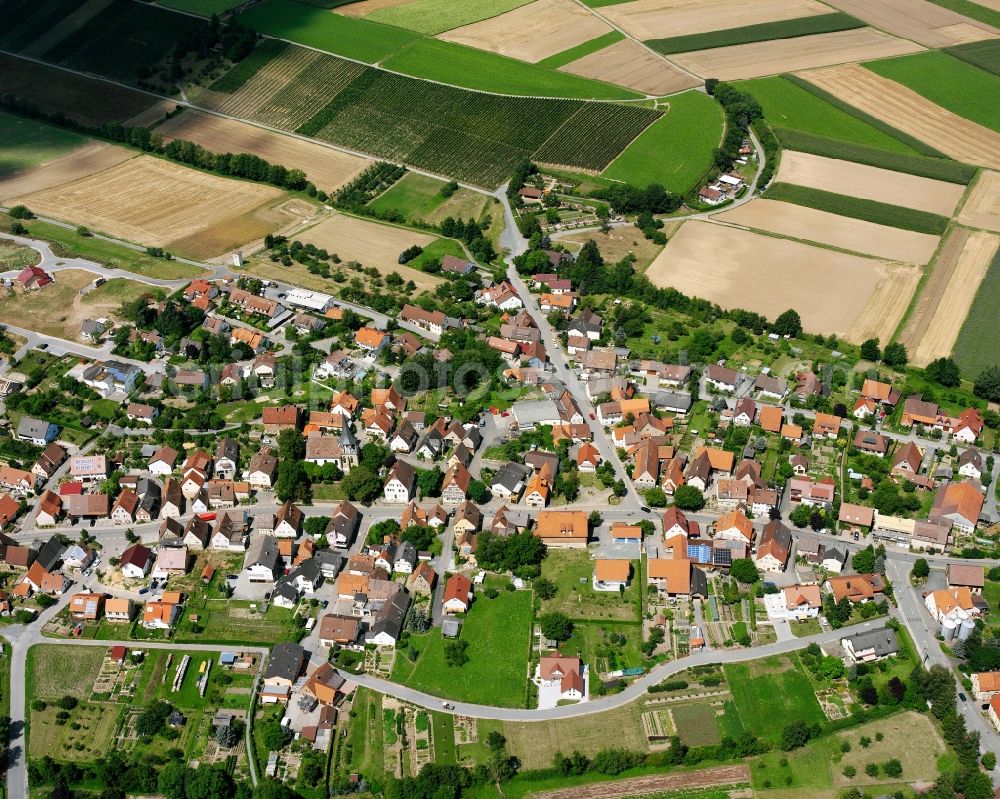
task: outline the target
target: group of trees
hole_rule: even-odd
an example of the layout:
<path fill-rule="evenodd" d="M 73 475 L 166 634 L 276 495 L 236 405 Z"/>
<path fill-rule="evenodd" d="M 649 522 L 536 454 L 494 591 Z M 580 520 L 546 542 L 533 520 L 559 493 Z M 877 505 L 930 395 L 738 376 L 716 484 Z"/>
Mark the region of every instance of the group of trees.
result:
<path fill-rule="evenodd" d="M 534 577 L 539 573 L 541 564 L 546 552 L 545 546 L 539 537 L 528 531 L 508 536 L 500 536 L 487 530 L 479 534 L 477 541 L 476 560 L 482 568 L 493 571 L 510 572 L 523 577 Z"/>
<path fill-rule="evenodd" d="M 884 349 L 880 348 L 879 338 L 870 338 L 862 343 L 860 350 L 860 355 L 862 359 L 874 362 L 880 361 L 891 368 L 901 368 L 907 364 L 908 356 L 905 346 L 898 342 L 893 342 L 886 345 Z"/>

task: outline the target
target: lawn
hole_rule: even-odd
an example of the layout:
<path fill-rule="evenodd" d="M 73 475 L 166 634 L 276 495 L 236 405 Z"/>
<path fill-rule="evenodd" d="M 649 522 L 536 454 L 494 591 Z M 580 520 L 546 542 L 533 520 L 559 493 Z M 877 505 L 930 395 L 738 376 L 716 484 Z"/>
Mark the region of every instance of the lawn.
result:
<path fill-rule="evenodd" d="M 933 50 L 913 55 L 867 63 L 863 66 L 877 74 L 900 83 L 940 106 L 958 115 L 996 131 L 1000 131 L 1000 102 L 983 102 L 986 97 L 1000 97 L 1000 77 L 944 53 Z"/>
<path fill-rule="evenodd" d="M 58 760 L 80 762 L 92 762 L 105 755 L 111 744 L 120 709 L 119 705 L 81 701 L 70 713 L 70 717 L 66 724 L 57 724 L 56 717 L 61 708 L 53 704 L 42 711 L 29 710 L 30 716 L 29 756 L 33 758 L 47 755 Z"/>
<path fill-rule="evenodd" d="M 132 301 L 142 296 L 147 295 L 163 294 L 163 290 L 153 287 L 148 284 L 125 278 L 112 278 L 100 286 L 84 295 L 82 299 L 83 304 L 111 304 L 118 305 Z"/>
<path fill-rule="evenodd" d="M 687 92 L 671 98 L 668 113 L 648 128 L 601 174 L 605 177 L 641 186 L 654 182 L 661 183 L 669 191 L 681 194 L 686 193 L 698 184 L 712 166 L 713 154 L 721 139 L 723 128 L 723 114 L 720 106 L 711 98 L 699 92 Z"/>
<path fill-rule="evenodd" d="M 590 665 L 593 675 L 591 687 L 595 687 L 598 673 L 646 665 L 647 661 L 641 650 L 641 629 L 639 624 L 624 624 L 620 623 L 603 625 L 598 622 L 575 623 L 573 636 L 559 648 L 565 654 L 578 654 L 584 662 Z M 619 635 L 625 638 L 624 643 L 620 643 Z"/>
<path fill-rule="evenodd" d="M 772 126 L 792 129 L 871 146 L 896 152 L 915 154 L 915 150 L 891 136 L 837 108 L 810 92 L 781 77 L 769 77 L 739 82 L 736 85 L 752 94 L 762 106 L 766 118 Z"/>
<path fill-rule="evenodd" d="M 792 634 L 798 637 L 805 637 L 819 634 L 822 630 L 820 623 L 817 619 L 808 619 L 801 621 L 791 621 L 789 624 Z"/>
<path fill-rule="evenodd" d="M 51 243 L 55 256 L 71 258 L 76 257 L 91 260 L 113 269 L 120 269 L 142 275 L 164 279 L 177 279 L 194 277 L 205 274 L 204 270 L 196 266 L 152 257 L 143 252 L 95 237 L 80 236 L 75 229 L 67 228 L 39 220 L 30 220 L 25 223 L 30 236 Z M 0 213 L 0 222 L 6 222 L 10 218 Z"/>
<path fill-rule="evenodd" d="M 222 670 L 218 662 L 218 655 L 213 652 L 199 652 L 187 651 L 179 648 L 168 650 L 157 649 L 148 651 L 143 666 L 143 672 L 136 692 L 137 704 L 145 705 L 157 700 L 163 700 L 184 711 L 204 708 L 207 700 L 200 696 L 197 684 L 202 664 L 212 663 L 209 673 L 209 684 L 206 690 L 206 694 L 216 682 Z M 175 692 L 171 688 L 179 666 L 184 655 L 190 655 L 191 659 L 187 668 L 179 691 Z M 166 661 L 172 656 L 169 667 Z"/>
<path fill-rule="evenodd" d="M 1000 582 L 989 580 L 984 581 L 983 596 L 989 605 L 989 612 L 984 621 L 986 627 L 994 627 L 1000 625 Z"/>
<path fill-rule="evenodd" d="M 809 680 L 798 662 L 797 656 L 774 656 L 747 664 L 729 664 L 723 667 L 743 727 L 770 741 L 778 740 L 784 727 L 792 721 L 801 720 L 810 724 L 823 721 L 825 717 Z"/>
<path fill-rule="evenodd" d="M 638 561 L 633 561 L 633 572 L 632 581 L 625 592 L 624 598 L 617 592 L 602 592 L 593 590 L 592 579 L 594 564 L 588 551 L 566 550 L 550 550 L 542 565 L 542 575 L 556 584 L 557 590 L 555 597 L 542 603 L 542 612 L 559 611 L 574 619 L 639 621 L 639 587 Z"/>
<path fill-rule="evenodd" d="M 718 744 L 721 739 L 721 733 L 716 718 L 714 709 L 707 702 L 687 702 L 670 706 L 672 717 L 676 728 L 683 742 L 689 746 L 701 746 Z"/>
<path fill-rule="evenodd" d="M 572 75 L 485 51 L 436 39 L 420 39 L 401 49 L 387 58 L 380 66 L 409 75 L 481 91 L 520 95 L 588 99 L 637 99 L 641 95 L 613 85 Z"/>
<path fill-rule="evenodd" d="M 552 69 L 556 69 L 607 47 L 623 39 L 623 34 L 615 30 L 585 42 L 536 62 L 539 65 Z"/>
<path fill-rule="evenodd" d="M 956 340 L 952 354 L 966 378 L 973 379 L 986 367 L 994 365 L 998 362 L 995 343 L 996 329 L 996 310 L 1000 301 L 1000 252 L 995 257 L 981 283 Z"/>
<path fill-rule="evenodd" d="M 474 3 L 463 3 L 452 0 L 412 0 L 401 5 L 394 5 L 379 9 L 365 15 L 365 19 L 409 29 L 427 35 L 433 35 L 505 13 L 533 1 L 531 0 L 479 0 Z"/>
<path fill-rule="evenodd" d="M 0 111 L 0 141 L 4 142 L 0 154 L 0 176 L 31 167 L 59 157 L 86 143 L 87 139 L 75 133 L 33 120 Z"/>
<path fill-rule="evenodd" d="M 412 221 L 424 219 L 447 199 L 440 193 L 446 184 L 440 180 L 408 171 L 396 184 L 367 204 L 369 208 L 380 212 L 395 211 L 401 214 L 408 220 Z"/>
<path fill-rule="evenodd" d="M 412 688 L 450 699 L 507 707 L 523 707 L 525 702 L 528 648 L 532 619 L 531 595 L 528 591 L 502 592 L 493 600 L 478 595 L 462 627 L 461 639 L 468 642 L 468 662 L 458 668 L 448 666 L 445 660 L 445 643 L 438 628 L 422 636 L 411 636 L 410 641 L 419 652 L 416 662 L 411 662 L 402 651 L 397 654 L 392 679 Z"/>
<path fill-rule="evenodd" d="M 384 774 L 384 753 L 381 718 L 381 695 L 366 688 L 358 687 L 353 697 L 347 742 L 350 753 L 344 763 L 352 769 L 378 779 Z"/>
<path fill-rule="evenodd" d="M 250 609 L 251 602 L 235 600 L 209 599 L 202 602 L 189 602 L 185 612 L 197 613 L 200 632 L 194 632 L 184 623 L 178 631 L 177 640 L 203 643 L 208 642 L 228 644 L 272 644 L 291 639 L 298 628 L 293 624 L 293 610 L 270 605 L 262 616 Z"/>
<path fill-rule="evenodd" d="M 106 653 L 102 647 L 53 645 L 36 645 L 29 650 L 26 668 L 30 675 L 27 685 L 31 694 L 28 699 L 40 698 L 46 700 L 57 699 L 68 694 L 81 699 L 89 697 Z"/>

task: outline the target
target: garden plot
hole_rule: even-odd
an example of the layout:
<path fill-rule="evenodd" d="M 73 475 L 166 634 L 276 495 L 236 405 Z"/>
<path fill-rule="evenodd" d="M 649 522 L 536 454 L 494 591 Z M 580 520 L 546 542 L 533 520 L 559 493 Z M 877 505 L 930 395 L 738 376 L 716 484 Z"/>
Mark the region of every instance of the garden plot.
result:
<path fill-rule="evenodd" d="M 451 30 L 438 36 L 438 38 L 534 63 L 610 32 L 612 28 L 573 0 L 537 0 L 500 15 Z M 608 82 L 618 82 L 606 75 L 598 78 Z"/>
<path fill-rule="evenodd" d="M 852 64 L 805 72 L 801 76 L 818 87 L 860 110 L 920 140 L 951 157 L 967 163 L 1000 169 L 1000 134 L 952 113 L 896 82 L 879 76 L 861 66 Z"/>
<path fill-rule="evenodd" d="M 946 47 L 1000 36 L 1000 31 L 986 24 L 969 18 L 928 0 L 829 0 L 830 4 L 843 11 L 859 18 L 878 28 L 904 38 L 910 39 L 928 47 Z"/>
<path fill-rule="evenodd" d="M 957 217 L 958 221 L 972 227 L 982 228 L 996 232 L 1000 232 L 1000 172 L 983 171 L 978 178 Z"/>
<path fill-rule="evenodd" d="M 0 272 L 15 270 L 19 271 L 27 267 L 37 264 L 40 260 L 40 253 L 32 247 L 21 245 L 9 239 L 0 238 Z"/>
<path fill-rule="evenodd" d="M 700 76 L 731 80 L 753 78 L 850 62 L 870 60 L 912 53 L 922 49 L 918 44 L 869 28 L 860 28 L 850 30 L 772 41 L 758 42 L 671 55 L 671 61 Z"/>
<path fill-rule="evenodd" d="M 350 180 L 370 165 L 370 160 L 290 136 L 286 136 L 235 120 L 228 119 L 197 111 L 186 111 L 155 129 L 167 141 L 178 138 L 194 142 L 213 152 L 252 153 L 270 162 L 292 169 L 301 169 L 313 184 L 329 193 Z"/>
<path fill-rule="evenodd" d="M 782 155 L 775 181 L 807 186 L 811 188 L 948 216 L 952 214 L 966 190 L 962 185 L 847 161 L 794 151 L 784 150 Z"/>
<path fill-rule="evenodd" d="M 758 0 L 749 3 L 742 0 L 636 0 L 600 8 L 601 14 L 636 38 L 644 40 L 680 36 L 829 13 L 829 9 L 821 3 L 810 0 Z"/>
<path fill-rule="evenodd" d="M 275 188 L 258 184 L 232 181 L 163 160 L 143 155 L 101 172 L 61 186 L 16 198 L 39 214 L 60 218 L 121 238 L 152 246 L 168 246 L 171 242 L 219 226 L 224 226 L 282 196 L 282 192 Z"/>
<path fill-rule="evenodd" d="M 794 238 L 809 241 L 880 258 L 922 265 L 930 261 L 940 240 L 939 236 L 914 232 L 839 215 L 816 209 L 768 199 L 757 199 L 716 217 L 718 220 Z"/>
<path fill-rule="evenodd" d="M 655 285 L 673 287 L 687 294 L 711 300 L 726 308 L 746 308 L 773 318 L 790 307 L 798 310 L 807 331 L 849 335 L 863 313 L 872 313 L 868 303 L 879 291 L 893 302 L 864 324 L 892 332 L 905 310 L 921 272 L 911 267 L 894 267 L 883 262 L 705 222 L 693 221 L 684 224 L 645 273 Z M 888 283 L 897 287 L 891 296 L 884 289 Z M 817 296 L 825 298 L 821 304 L 815 301 Z"/>
<path fill-rule="evenodd" d="M 656 56 L 632 40 L 625 39 L 563 66 L 559 70 L 585 77 L 603 80 L 651 95 L 661 96 L 671 94 L 700 85 L 700 81 L 674 67 L 662 58 Z"/>

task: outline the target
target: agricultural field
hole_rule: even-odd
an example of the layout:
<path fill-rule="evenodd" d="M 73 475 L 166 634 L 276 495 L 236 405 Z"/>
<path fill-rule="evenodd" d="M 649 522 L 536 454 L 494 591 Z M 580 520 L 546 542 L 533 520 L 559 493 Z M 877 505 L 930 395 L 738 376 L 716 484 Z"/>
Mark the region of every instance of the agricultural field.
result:
<path fill-rule="evenodd" d="M 393 5 L 373 11 L 365 15 L 365 19 L 412 30 L 427 35 L 433 35 L 456 28 L 472 24 L 484 19 L 498 16 L 531 2 L 531 0 L 479 0 L 474 3 L 453 2 L 455 0 L 411 0 L 407 2 Z"/>
<path fill-rule="evenodd" d="M 996 75 L 1000 75 L 1000 40 L 994 39 L 989 39 L 983 41 L 956 46 L 945 49 L 949 54 L 964 61 Z"/>
<path fill-rule="evenodd" d="M 968 196 L 957 217 L 957 221 L 970 226 L 1000 232 L 1000 172 L 982 171 Z"/>
<path fill-rule="evenodd" d="M 815 189 L 951 217 L 964 194 L 965 186 L 907 174 L 891 170 L 803 153 L 785 150 L 782 154 L 775 180 L 784 183 L 806 186 Z"/>
<path fill-rule="evenodd" d="M 716 219 L 756 230 L 760 230 L 888 260 L 896 260 L 919 265 L 925 264 L 931 260 L 939 242 L 939 236 L 898 229 L 884 225 L 831 213 L 823 210 L 766 199 L 756 199 L 751 202 L 717 216 Z"/>
<path fill-rule="evenodd" d="M 384 274 L 396 271 L 406 280 L 413 279 L 421 289 L 432 288 L 440 283 L 441 279 L 398 263 L 398 256 L 403 250 L 415 244 L 422 247 L 427 247 L 437 240 L 435 236 L 342 214 L 336 213 L 320 223 L 297 234 L 295 238 L 305 243 L 310 243 L 337 255 L 345 262 L 356 261 L 367 267 L 374 267 Z"/>
<path fill-rule="evenodd" d="M 776 76 L 740 82 L 738 86 L 751 93 L 761 105 L 768 121 L 781 134 L 781 129 L 788 129 L 900 153 L 915 154 L 914 150 L 901 141 L 834 106 L 783 77 Z"/>
<path fill-rule="evenodd" d="M 213 152 L 239 152 L 252 153 L 272 163 L 302 170 L 313 184 L 329 193 L 350 180 L 370 165 L 370 160 L 289 136 L 285 136 L 245 123 L 195 111 L 188 110 L 157 127 L 155 131 L 167 141 L 178 138 L 194 142 Z"/>
<path fill-rule="evenodd" d="M 1000 35 L 1000 31 L 988 25 L 978 22 L 928 0 L 830 0 L 831 5 L 842 11 L 860 18 L 878 28 L 929 47 L 944 47 L 987 39 Z"/>
<path fill-rule="evenodd" d="M 392 680 L 437 696 L 504 707 L 524 707 L 527 679 L 527 661 L 532 620 L 531 593 L 525 591 L 511 592 L 501 591 L 495 599 L 478 596 L 462 625 L 460 639 L 468 642 L 468 662 L 458 668 L 448 666 L 445 661 L 445 644 L 438 628 L 421 636 L 411 635 L 410 642 L 420 653 L 414 664 L 402 653 L 397 654 Z"/>
<path fill-rule="evenodd" d="M 920 366 L 924 366 L 935 358 L 948 355 L 954 348 L 964 321 L 968 315 L 979 288 L 1000 246 L 1000 236 L 982 231 L 969 231 L 963 228 L 956 228 L 938 258 L 933 272 L 921 295 L 920 314 L 915 313 L 904 339 L 907 343 L 911 361 Z M 936 280 L 939 269 L 942 275 Z"/>
<path fill-rule="evenodd" d="M 1000 134 L 954 114 L 900 84 L 882 77 L 859 65 L 845 65 L 807 72 L 801 76 L 814 85 L 862 111 L 925 143 L 951 157 L 964 162 L 993 168 L 1000 168 Z"/>
<path fill-rule="evenodd" d="M 534 63 L 583 44 L 612 31 L 610 26 L 571 0 L 535 0 L 526 5 L 521 4 L 514 10 L 461 27 L 456 28 L 440 35 L 440 39 L 488 51 Z"/>
<path fill-rule="evenodd" d="M 817 700 L 811 683 L 798 661 L 797 655 L 788 656 L 775 656 L 747 663 L 728 664 L 723 667 L 737 710 L 745 728 L 753 731 L 761 737 L 773 741 L 779 739 L 784 726 L 795 719 L 810 724 L 823 721 L 825 716 Z"/>
<path fill-rule="evenodd" d="M 746 308 L 773 318 L 790 307 L 799 311 L 806 330 L 856 339 L 860 333 L 876 329 L 887 341 L 904 314 L 920 276 L 920 270 L 907 266 L 894 266 L 875 260 L 699 221 L 689 221 L 683 225 L 645 273 L 654 285 L 671 286 L 689 295 L 703 297 L 727 308 Z M 824 303 L 813 302 L 816 295 L 826 298 Z"/>
<path fill-rule="evenodd" d="M 403 178 L 368 204 L 370 208 L 380 211 L 396 211 L 410 221 L 422 221 L 434 224 L 442 221 L 449 216 L 464 219 L 471 218 L 479 220 L 492 205 L 492 199 L 487 195 L 460 187 L 448 198 L 441 193 L 446 184 L 442 181 L 409 171 Z"/>
<path fill-rule="evenodd" d="M 104 142 L 91 141 L 67 154 L 12 174 L 0 176 L 0 200 L 31 194 L 72 182 L 113 167 L 137 156 L 134 150 Z"/>
<path fill-rule="evenodd" d="M 492 188 L 502 182 L 522 160 L 529 157 L 597 171 L 612 161 L 629 143 L 661 115 L 657 110 L 604 103 L 523 98 L 476 93 L 402 76 L 300 48 L 286 48 L 230 94 L 224 77 L 202 96 L 214 109 L 342 146 L 413 165 L 441 174 Z M 302 100 L 302 92 L 325 101 L 311 104 Z"/>
<path fill-rule="evenodd" d="M 636 229 L 626 228 L 611 228 L 606 232 L 590 231 L 560 236 L 557 240 L 572 251 L 577 251 L 589 240 L 594 239 L 607 263 L 617 263 L 630 254 L 636 258 L 635 269 L 640 273 L 648 266 L 662 249 L 662 245 L 658 245 L 647 239 Z M 671 228 L 676 227 L 676 223 L 665 224 L 666 235 L 672 235 Z"/>
<path fill-rule="evenodd" d="M 623 39 L 624 35 L 613 29 L 610 33 L 595 38 L 569 49 L 555 54 L 537 62 L 539 65 L 555 69 L 603 49 Z"/>
<path fill-rule="evenodd" d="M 541 612 L 561 612 L 574 619 L 624 621 L 639 621 L 639 594 L 641 587 L 637 561 L 632 564 L 632 580 L 623 597 L 617 592 L 594 591 L 591 580 L 595 564 L 588 552 L 568 550 L 557 551 L 553 550 L 542 563 L 542 575 L 553 582 L 557 587 L 555 598 L 543 602 Z"/>
<path fill-rule="evenodd" d="M 996 344 L 996 310 L 1000 301 L 1000 253 L 994 259 L 981 283 L 959 333 L 952 354 L 965 376 L 975 378 L 984 368 L 997 364 Z"/>
<path fill-rule="evenodd" d="M 832 13 L 724 29 L 709 32 L 649 40 L 645 43 L 658 52 L 667 55 L 677 53 L 781 39 L 785 39 L 864 27 L 864 22 L 845 14 Z"/>
<path fill-rule="evenodd" d="M 11 289 L 0 289 L 0 316 L 6 323 L 48 335 L 71 340 L 77 340 L 84 319 L 108 315 L 118 308 L 123 300 L 156 292 L 153 287 L 133 281 L 122 280 L 105 291 L 101 290 L 112 285 L 111 281 L 88 295 L 81 296 L 79 292 L 97 277 L 96 273 L 75 269 L 65 269 L 57 272 L 53 283 L 40 290 L 26 295 Z"/>
<path fill-rule="evenodd" d="M 670 58 L 674 63 L 702 77 L 715 77 L 725 80 L 739 80 L 852 62 L 902 55 L 919 51 L 920 46 L 868 27 L 772 41 L 722 47 L 676 54 Z"/>
<path fill-rule="evenodd" d="M 180 251 L 199 251 L 199 255 L 216 255 L 227 249 L 263 235 L 275 227 L 260 221 L 248 225 L 239 223 L 265 205 L 281 198 L 282 192 L 272 187 L 246 182 L 238 183 L 163 160 L 143 155 L 104 171 L 64 185 L 17 198 L 37 213 L 67 220 L 107 234 L 147 245 L 171 247 L 181 242 Z M 228 243 L 215 252 L 207 252 L 192 239 L 203 235 L 211 250 L 224 238 Z M 242 240 L 231 239 L 238 235 Z M 222 239 L 215 238 L 221 232 Z"/>
<path fill-rule="evenodd" d="M 957 115 L 995 131 L 1000 131 L 1000 109 L 996 103 L 982 102 L 985 97 L 1000 97 L 1000 77 L 940 52 L 933 51 L 915 55 L 864 64 L 866 68 L 885 78 L 895 81 L 915 91 L 923 97 Z"/>
<path fill-rule="evenodd" d="M 653 55 L 634 41 L 626 39 L 560 67 L 561 70 L 585 77 L 604 80 L 650 95 L 659 96 L 671 94 L 700 85 L 700 81 L 684 73 L 662 59 Z"/>
<path fill-rule="evenodd" d="M 124 87 L 65 72 L 4 53 L 0 53 L 0 94 L 9 94 L 31 102 L 48 113 L 61 113 L 67 118 L 89 126 L 94 126 L 109 122 L 123 122 L 146 110 L 155 102 L 155 98 Z"/>
<path fill-rule="evenodd" d="M 0 151 L 0 176 L 34 167 L 58 158 L 83 146 L 88 141 L 77 134 L 33 120 L 0 111 L 0 139 L 3 143 L 3 147 Z"/>
<path fill-rule="evenodd" d="M 805 186 L 775 182 L 768 186 L 765 196 L 770 199 L 794 203 L 812 208 L 829 211 L 844 216 L 899 228 L 904 230 L 939 235 L 944 233 L 949 221 L 947 217 L 922 211 L 870 200 L 846 196 Z"/>
<path fill-rule="evenodd" d="M 602 173 L 604 177 L 638 185 L 656 182 L 663 184 L 669 191 L 682 194 L 695 187 L 712 166 L 714 151 L 721 139 L 723 130 L 723 115 L 720 107 L 710 98 L 698 92 L 689 92 L 670 98 L 670 105 L 666 116 L 652 125 L 641 135 Z"/>
<path fill-rule="evenodd" d="M 712 0 L 694 3 L 689 0 L 635 0 L 614 4 L 599 12 L 634 37 L 643 40 L 698 34 L 829 13 L 828 7 L 814 0 L 759 0 L 753 3 L 745 3 L 738 0 Z"/>

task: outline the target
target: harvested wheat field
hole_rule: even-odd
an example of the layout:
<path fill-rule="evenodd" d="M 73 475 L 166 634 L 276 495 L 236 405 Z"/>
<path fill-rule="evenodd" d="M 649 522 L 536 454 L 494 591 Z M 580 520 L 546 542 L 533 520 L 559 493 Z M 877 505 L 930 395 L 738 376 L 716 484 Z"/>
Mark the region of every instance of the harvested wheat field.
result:
<path fill-rule="evenodd" d="M 957 216 L 957 221 L 970 226 L 1000 232 L 1000 172 L 982 171 L 974 185 L 964 205 Z"/>
<path fill-rule="evenodd" d="M 599 12 L 634 37 L 642 40 L 673 37 L 830 13 L 827 7 L 813 0 L 756 0 L 750 3 L 743 0 L 633 0 L 635 1 L 600 7 Z"/>
<path fill-rule="evenodd" d="M 959 161 L 994 168 L 1000 168 L 1000 134 L 963 118 L 943 108 L 896 82 L 877 75 L 861 66 L 852 64 L 805 72 L 800 76 L 858 109 L 924 142 L 937 150 Z"/>
<path fill-rule="evenodd" d="M 534 63 L 610 32 L 612 28 L 573 0 L 536 0 L 536 1 L 499 15 L 442 33 L 438 38 Z M 604 77 L 605 81 L 616 82 L 610 77 Z"/>
<path fill-rule="evenodd" d="M 930 261 L 940 240 L 938 236 L 904 230 L 863 220 L 847 217 L 808 207 L 767 199 L 756 199 L 733 210 L 717 216 L 718 220 L 884 259 L 922 265 Z"/>
<path fill-rule="evenodd" d="M 136 157 L 136 153 L 124 147 L 103 142 L 94 141 L 87 144 L 65 155 L 42 164 L 7 175 L 0 179 L 0 201 L 37 192 L 77 180 L 97 172 L 105 170 Z"/>
<path fill-rule="evenodd" d="M 563 66 L 559 70 L 581 76 L 609 82 L 651 95 L 661 96 L 678 92 L 700 85 L 701 81 L 683 72 L 630 39 L 625 39 Z"/>
<path fill-rule="evenodd" d="M 965 191 L 965 187 L 961 185 L 827 157 L 793 151 L 783 150 L 775 181 L 807 186 L 821 190 L 905 207 L 951 217 Z"/>
<path fill-rule="evenodd" d="M 152 127 L 166 119 L 168 114 L 178 110 L 178 105 L 175 101 L 169 100 L 160 100 L 125 122 L 124 124 L 131 126 L 137 126 Z"/>
<path fill-rule="evenodd" d="M 441 283 L 440 279 L 398 263 L 398 257 L 403 250 L 414 244 L 425 247 L 437 240 L 435 236 L 369 221 L 346 215 L 335 213 L 325 220 L 295 236 L 304 243 L 311 243 L 338 255 L 343 262 L 356 261 L 367 267 L 374 267 L 385 273 L 396 271 L 407 279 L 413 279 L 420 287 L 431 287 Z"/>
<path fill-rule="evenodd" d="M 969 18 L 927 0 L 829 0 L 831 5 L 876 27 L 901 37 L 913 40 L 925 46 L 937 48 L 997 37 L 1000 33 L 996 28 Z"/>
<path fill-rule="evenodd" d="M 697 75 L 727 80 L 746 79 L 849 62 L 870 60 L 913 53 L 924 49 L 915 43 L 894 37 L 872 28 L 861 28 L 781 40 L 758 42 L 671 55 L 671 60 Z"/>
<path fill-rule="evenodd" d="M 1000 244 L 1000 237 L 991 233 L 955 228 L 943 246 L 928 280 L 901 338 L 907 346 L 911 361 L 923 367 L 932 360 L 950 354 L 981 282 Z"/>
<path fill-rule="evenodd" d="M 150 156 L 142 155 L 103 171 L 60 186 L 15 198 L 38 213 L 87 226 L 97 231 L 146 245 L 165 246 L 219 225 L 229 225 L 242 216 L 282 197 L 282 191 L 272 187 L 218 177 Z"/>
<path fill-rule="evenodd" d="M 197 111 L 186 111 L 155 129 L 167 141 L 178 138 L 194 142 L 213 152 L 251 153 L 271 162 L 303 170 L 310 181 L 329 193 L 349 181 L 371 164 L 370 160 L 297 138 L 272 132 L 247 123 L 223 118 Z"/>
<path fill-rule="evenodd" d="M 891 267 L 884 262 L 702 221 L 690 221 L 685 223 L 647 270 L 646 275 L 654 285 L 673 287 L 684 293 L 705 298 L 727 308 L 744 308 L 774 318 L 789 307 L 799 311 L 806 331 L 847 335 L 882 284 L 911 272 L 915 276 L 903 301 L 897 300 L 895 307 L 884 309 L 887 319 L 880 324 L 891 333 L 904 312 L 921 271 L 913 267 Z"/>

